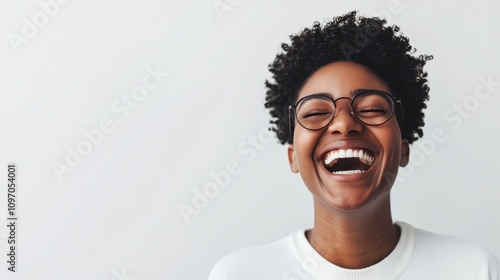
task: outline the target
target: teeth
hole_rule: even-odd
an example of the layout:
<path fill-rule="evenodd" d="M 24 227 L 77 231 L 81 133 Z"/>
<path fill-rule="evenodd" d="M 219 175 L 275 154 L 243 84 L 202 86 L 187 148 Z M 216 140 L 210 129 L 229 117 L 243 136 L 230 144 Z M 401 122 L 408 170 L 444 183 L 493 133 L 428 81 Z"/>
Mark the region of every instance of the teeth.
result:
<path fill-rule="evenodd" d="M 339 158 L 346 158 L 346 151 L 344 150 L 339 150 Z"/>
<path fill-rule="evenodd" d="M 353 157 L 353 150 L 349 149 L 346 151 L 346 157 L 348 158 Z"/>
<path fill-rule="evenodd" d="M 329 165 L 336 160 L 340 158 L 358 158 L 364 163 L 371 166 L 373 164 L 374 158 L 374 157 L 369 155 L 366 151 L 361 150 L 363 149 L 355 150 L 351 149 L 343 150 L 345 149 L 341 149 L 333 151 L 332 151 L 328 153 L 327 154 L 324 160 L 324 162 L 327 166 Z M 355 171 L 357 170 L 350 170 L 352 171 L 348 171 L 348 172 Z M 337 173 L 340 174 L 344 174 L 342 173 Z"/>
<path fill-rule="evenodd" d="M 349 170 L 345 171 L 334 171 L 331 173 L 336 174 L 355 174 L 364 172 L 366 171 L 358 170 Z"/>

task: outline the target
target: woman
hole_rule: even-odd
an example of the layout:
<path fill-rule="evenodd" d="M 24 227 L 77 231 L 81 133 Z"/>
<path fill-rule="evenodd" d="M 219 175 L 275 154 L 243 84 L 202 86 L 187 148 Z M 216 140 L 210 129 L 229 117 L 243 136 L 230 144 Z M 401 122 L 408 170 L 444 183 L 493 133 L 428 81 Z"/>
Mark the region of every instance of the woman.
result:
<path fill-rule="evenodd" d="M 399 168 L 408 165 L 411 144 L 423 135 L 423 110 L 428 97 L 427 75 L 423 68 L 429 56 L 416 57 L 408 39 L 399 33 L 399 27 L 386 26 L 386 21 L 376 18 L 362 18 L 352 11 L 322 26 L 318 23 L 291 38 L 291 45 L 283 44 L 283 50 L 269 67 L 275 81 L 266 82 L 267 89 L 266 108 L 270 109 L 274 131 L 282 144 L 288 144 L 288 157 L 292 172 L 299 173 L 313 196 L 315 217 L 313 229 L 297 231 L 271 244 L 244 249 L 229 255 L 218 262 L 212 270 L 209 279 L 458 279 L 500 279 L 498 260 L 488 252 L 460 239 L 429 233 L 402 222 L 393 222 L 391 212 L 390 193 Z"/>

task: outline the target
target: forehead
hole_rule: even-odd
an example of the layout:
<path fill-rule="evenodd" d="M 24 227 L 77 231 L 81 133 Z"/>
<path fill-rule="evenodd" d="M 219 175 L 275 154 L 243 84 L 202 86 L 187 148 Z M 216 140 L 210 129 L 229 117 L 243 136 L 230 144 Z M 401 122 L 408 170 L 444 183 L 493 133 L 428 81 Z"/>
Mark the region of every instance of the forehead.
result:
<path fill-rule="evenodd" d="M 351 97 L 355 91 L 361 89 L 373 89 L 383 91 L 390 93 L 390 90 L 386 83 L 368 68 L 360 64 L 342 61 L 343 62 L 335 62 L 324 66 L 313 73 L 301 89 L 297 98 L 298 99 L 308 95 L 319 93 L 328 93 L 337 98 L 341 96 Z"/>

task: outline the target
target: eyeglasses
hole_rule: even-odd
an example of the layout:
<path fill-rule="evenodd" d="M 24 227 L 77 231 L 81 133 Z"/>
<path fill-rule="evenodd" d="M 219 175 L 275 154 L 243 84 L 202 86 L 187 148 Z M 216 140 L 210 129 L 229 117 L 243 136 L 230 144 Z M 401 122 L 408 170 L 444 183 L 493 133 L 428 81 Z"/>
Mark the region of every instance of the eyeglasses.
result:
<path fill-rule="evenodd" d="M 403 126 L 403 114 L 401 100 L 385 92 L 376 90 L 362 90 L 354 95 L 352 98 L 345 97 L 341 97 L 334 99 L 324 93 L 309 95 L 302 98 L 294 105 L 289 105 L 289 124 L 291 136 L 293 137 L 295 119 L 304 128 L 310 130 L 321 130 L 330 124 L 336 115 L 336 101 L 343 99 L 350 100 L 350 110 L 353 117 L 365 125 L 376 126 L 384 124 L 391 118 L 395 111 L 395 104 L 398 104 L 397 120 L 401 130 Z"/>

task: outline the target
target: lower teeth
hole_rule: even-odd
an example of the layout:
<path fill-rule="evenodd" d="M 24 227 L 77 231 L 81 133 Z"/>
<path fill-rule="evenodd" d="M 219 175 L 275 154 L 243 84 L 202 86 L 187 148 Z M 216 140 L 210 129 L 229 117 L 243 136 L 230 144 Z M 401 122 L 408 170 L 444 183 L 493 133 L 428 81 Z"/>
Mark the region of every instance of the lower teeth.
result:
<path fill-rule="evenodd" d="M 334 171 L 331 173 L 336 174 L 355 174 L 365 172 L 361 170 L 347 170 L 345 171 Z"/>

